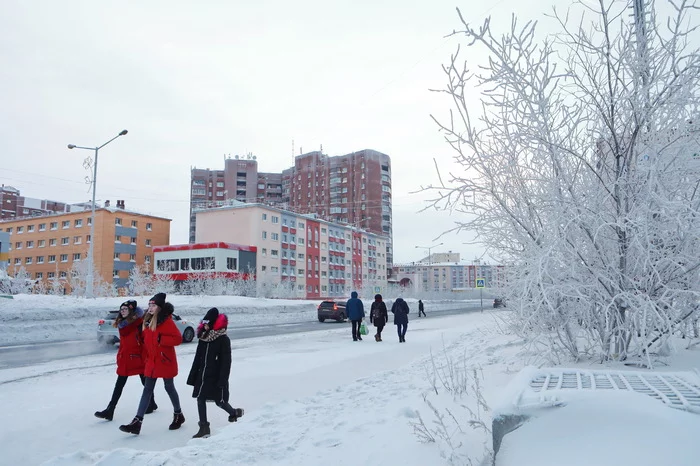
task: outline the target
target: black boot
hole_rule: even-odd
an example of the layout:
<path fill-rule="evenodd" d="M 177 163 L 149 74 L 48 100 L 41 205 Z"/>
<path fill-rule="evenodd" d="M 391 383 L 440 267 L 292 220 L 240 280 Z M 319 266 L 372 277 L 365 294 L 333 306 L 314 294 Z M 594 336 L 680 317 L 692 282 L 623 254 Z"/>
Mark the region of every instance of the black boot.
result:
<path fill-rule="evenodd" d="M 205 438 L 209 437 L 211 433 L 210 430 L 210 424 L 207 422 L 200 422 L 198 423 L 199 427 L 199 431 L 191 438 Z"/>
<path fill-rule="evenodd" d="M 122 432 L 129 433 L 136 435 L 140 434 L 142 423 L 142 419 L 138 417 L 135 417 L 130 424 L 125 425 L 121 425 L 119 428 Z"/>
<path fill-rule="evenodd" d="M 234 414 L 229 416 L 228 421 L 231 422 L 236 422 L 238 418 L 242 417 L 244 414 L 244 410 L 240 408 L 238 408 L 234 409 L 235 413 Z"/>
<path fill-rule="evenodd" d="M 183 414 L 181 412 L 179 413 L 174 413 L 174 417 L 172 422 L 169 427 L 169 430 L 175 430 L 179 429 L 181 425 L 185 422 L 185 418 Z"/>
<path fill-rule="evenodd" d="M 95 417 L 109 421 L 112 421 L 114 412 L 115 406 L 114 406 L 110 404 L 105 410 L 96 412 L 94 414 Z"/>
<path fill-rule="evenodd" d="M 145 414 L 150 414 L 154 412 L 154 411 L 158 409 L 158 407 L 156 403 L 153 398 L 152 398 L 146 411 L 145 410 Z"/>

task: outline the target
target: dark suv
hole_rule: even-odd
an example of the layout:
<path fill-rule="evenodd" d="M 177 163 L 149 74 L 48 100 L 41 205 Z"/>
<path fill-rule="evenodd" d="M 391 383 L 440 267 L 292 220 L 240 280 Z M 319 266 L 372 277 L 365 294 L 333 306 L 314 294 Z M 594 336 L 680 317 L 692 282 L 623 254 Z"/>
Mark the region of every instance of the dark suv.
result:
<path fill-rule="evenodd" d="M 337 321 L 342 322 L 346 320 L 346 313 L 345 302 L 343 302 L 328 300 L 330 301 L 323 301 L 318 307 L 318 318 L 319 322 L 323 322 L 327 319 L 332 319 Z"/>
<path fill-rule="evenodd" d="M 493 303 L 493 307 L 495 308 L 506 307 L 506 303 L 504 298 L 495 298 Z"/>

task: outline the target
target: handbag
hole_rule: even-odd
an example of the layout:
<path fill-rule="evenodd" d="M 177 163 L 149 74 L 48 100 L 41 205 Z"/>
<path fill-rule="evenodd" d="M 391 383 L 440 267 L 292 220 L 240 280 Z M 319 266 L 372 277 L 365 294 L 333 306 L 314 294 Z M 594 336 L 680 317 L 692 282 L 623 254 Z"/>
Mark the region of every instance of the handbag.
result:
<path fill-rule="evenodd" d="M 363 335 L 367 335 L 368 333 L 368 331 L 365 323 L 363 322 L 360 327 L 360 334 Z"/>

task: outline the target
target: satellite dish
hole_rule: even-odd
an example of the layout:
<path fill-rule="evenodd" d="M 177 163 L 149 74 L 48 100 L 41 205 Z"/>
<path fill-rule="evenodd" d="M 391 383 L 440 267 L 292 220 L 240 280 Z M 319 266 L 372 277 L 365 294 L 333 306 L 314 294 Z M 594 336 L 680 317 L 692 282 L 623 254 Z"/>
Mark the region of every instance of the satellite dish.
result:
<path fill-rule="evenodd" d="M 252 159 L 255 160 L 256 160 L 256 156 L 252 156 Z"/>

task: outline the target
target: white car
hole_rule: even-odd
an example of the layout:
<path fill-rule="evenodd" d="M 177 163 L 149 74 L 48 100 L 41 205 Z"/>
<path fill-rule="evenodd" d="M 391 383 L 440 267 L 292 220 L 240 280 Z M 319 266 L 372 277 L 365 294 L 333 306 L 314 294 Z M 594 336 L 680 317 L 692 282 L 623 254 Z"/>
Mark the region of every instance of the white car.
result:
<path fill-rule="evenodd" d="M 105 318 L 98 321 L 97 334 L 97 339 L 99 343 L 112 344 L 119 342 L 119 333 L 117 328 L 113 327 L 114 321 L 118 315 L 119 310 L 109 311 L 109 313 Z M 182 319 L 177 315 L 173 313 L 172 317 L 176 325 L 179 329 L 183 338 L 183 342 L 188 343 L 194 339 L 195 334 L 194 323 Z"/>

